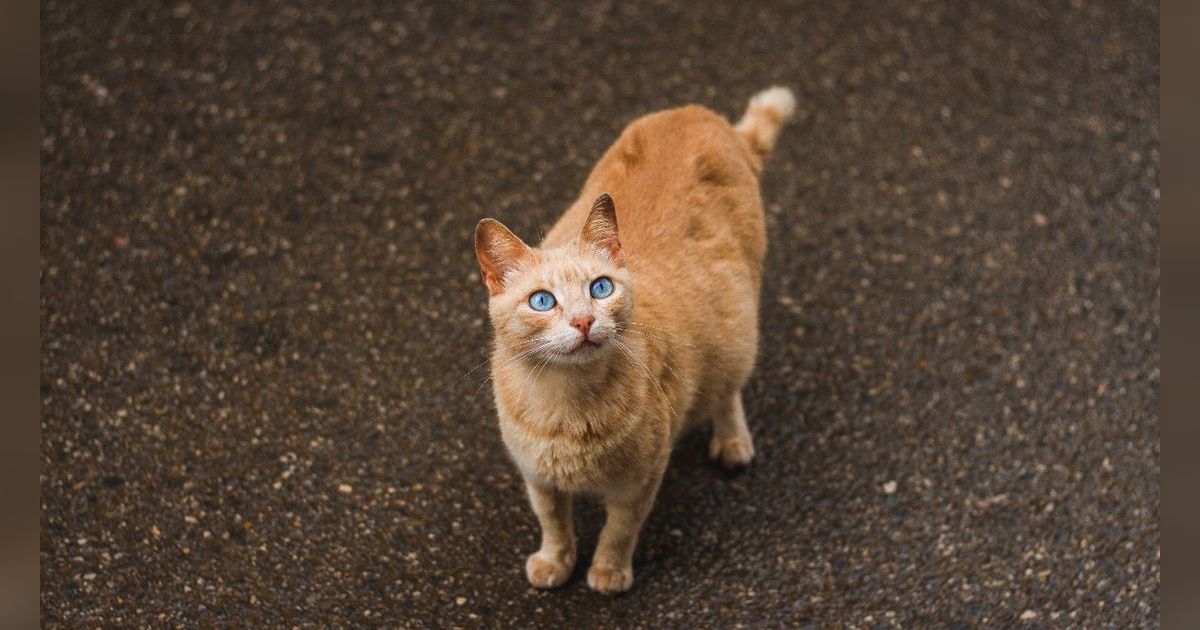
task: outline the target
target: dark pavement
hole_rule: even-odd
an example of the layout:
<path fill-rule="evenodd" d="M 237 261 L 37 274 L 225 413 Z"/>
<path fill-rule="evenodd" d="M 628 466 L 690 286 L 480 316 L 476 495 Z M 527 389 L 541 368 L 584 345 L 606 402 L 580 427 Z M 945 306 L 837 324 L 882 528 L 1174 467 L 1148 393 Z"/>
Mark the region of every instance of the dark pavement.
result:
<path fill-rule="evenodd" d="M 42 616 L 47 627 L 576 626 L 635 627 L 1155 627 L 1159 574 L 1158 8 L 1156 2 L 1013 2 L 681 3 L 483 3 L 474 8 L 387 2 L 241 5 L 50 2 L 42 11 Z M 635 558 L 635 590 L 613 600 L 589 592 L 582 578 L 603 512 L 588 502 L 577 512 L 583 558 L 567 587 L 549 594 L 528 589 L 521 566 L 538 538 L 517 474 L 502 451 L 483 368 L 455 382 L 483 359 L 489 331 L 471 240 L 476 220 L 493 215 L 532 239 L 575 197 L 590 167 L 623 126 L 642 113 L 695 101 L 736 117 L 754 92 L 774 83 L 795 89 L 802 118 L 784 133 L 762 181 L 771 243 L 763 298 L 761 355 L 745 399 L 760 456 L 750 471 L 730 478 L 705 461 L 705 435 L 693 434 L 680 444 Z"/>

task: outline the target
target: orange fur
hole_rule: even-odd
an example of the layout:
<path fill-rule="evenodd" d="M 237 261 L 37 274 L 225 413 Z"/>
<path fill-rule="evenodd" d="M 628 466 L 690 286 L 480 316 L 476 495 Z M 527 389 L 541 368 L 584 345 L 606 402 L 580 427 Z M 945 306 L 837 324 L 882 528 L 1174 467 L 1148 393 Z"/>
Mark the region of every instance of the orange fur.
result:
<path fill-rule="evenodd" d="M 554 587 L 568 577 L 576 557 L 570 497 L 582 493 L 601 497 L 609 514 L 587 577 L 590 587 L 605 593 L 625 591 L 632 583 L 632 557 L 639 529 L 650 510 L 674 442 L 686 428 L 708 421 L 713 427 L 710 455 L 728 467 L 748 464 L 754 453 L 739 393 L 752 371 L 756 355 L 758 301 L 767 239 L 757 176 L 794 104 L 789 91 L 775 87 L 755 97 L 736 128 L 706 108 L 691 106 L 651 114 L 632 123 L 595 166 L 579 197 L 536 248 L 529 248 L 497 221 L 482 220 L 475 244 L 484 280 L 490 291 L 489 311 L 496 337 L 492 371 L 502 438 L 524 477 L 543 532 L 542 547 L 526 561 L 527 576 L 535 587 Z M 537 290 L 551 291 L 557 304 L 543 313 L 530 308 L 528 298 Z M 588 287 L 599 276 L 613 280 L 612 296 L 592 298 Z"/>

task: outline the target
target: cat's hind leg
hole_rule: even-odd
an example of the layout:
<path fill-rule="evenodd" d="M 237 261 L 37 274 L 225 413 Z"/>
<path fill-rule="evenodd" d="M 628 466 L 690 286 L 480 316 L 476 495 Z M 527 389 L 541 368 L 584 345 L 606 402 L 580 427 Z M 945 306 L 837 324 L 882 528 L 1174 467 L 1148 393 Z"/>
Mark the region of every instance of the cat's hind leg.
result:
<path fill-rule="evenodd" d="M 727 469 L 734 469 L 748 465 L 753 458 L 755 453 L 752 438 L 747 426 L 740 389 L 734 390 L 731 394 L 719 400 L 714 409 L 712 422 L 713 432 L 709 450 L 709 457 Z"/>

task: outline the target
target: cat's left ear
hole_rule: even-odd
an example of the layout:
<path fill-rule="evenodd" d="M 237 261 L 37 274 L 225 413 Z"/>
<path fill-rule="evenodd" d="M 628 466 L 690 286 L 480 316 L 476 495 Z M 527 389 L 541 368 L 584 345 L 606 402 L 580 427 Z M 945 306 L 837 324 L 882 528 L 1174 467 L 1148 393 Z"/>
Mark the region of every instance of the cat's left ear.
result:
<path fill-rule="evenodd" d="M 602 193 L 594 203 L 582 230 L 580 238 L 583 243 L 594 247 L 607 254 L 614 263 L 619 266 L 624 265 L 624 256 L 622 247 L 618 237 L 618 230 L 615 207 L 612 197 L 607 193 Z"/>

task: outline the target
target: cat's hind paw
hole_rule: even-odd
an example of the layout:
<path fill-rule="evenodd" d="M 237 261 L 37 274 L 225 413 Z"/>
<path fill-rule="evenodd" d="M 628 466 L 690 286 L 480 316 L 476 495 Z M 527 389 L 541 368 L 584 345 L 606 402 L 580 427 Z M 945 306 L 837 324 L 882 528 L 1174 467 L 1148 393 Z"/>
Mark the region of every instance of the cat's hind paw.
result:
<path fill-rule="evenodd" d="M 628 590 L 633 585 L 633 573 L 631 568 L 620 569 L 593 565 L 588 571 L 587 582 L 590 588 L 600 593 L 608 595 L 614 595 Z"/>
<path fill-rule="evenodd" d="M 529 556 L 526 563 L 526 573 L 528 580 L 533 587 L 543 589 L 551 589 L 563 585 L 570 576 L 573 569 L 574 557 L 569 557 L 564 560 L 557 560 L 549 555 L 544 555 L 539 552 Z"/>
<path fill-rule="evenodd" d="M 720 463 L 727 471 L 747 466 L 755 456 L 755 450 L 751 439 L 748 435 L 724 439 L 714 436 L 710 442 L 709 455 L 710 459 Z"/>

